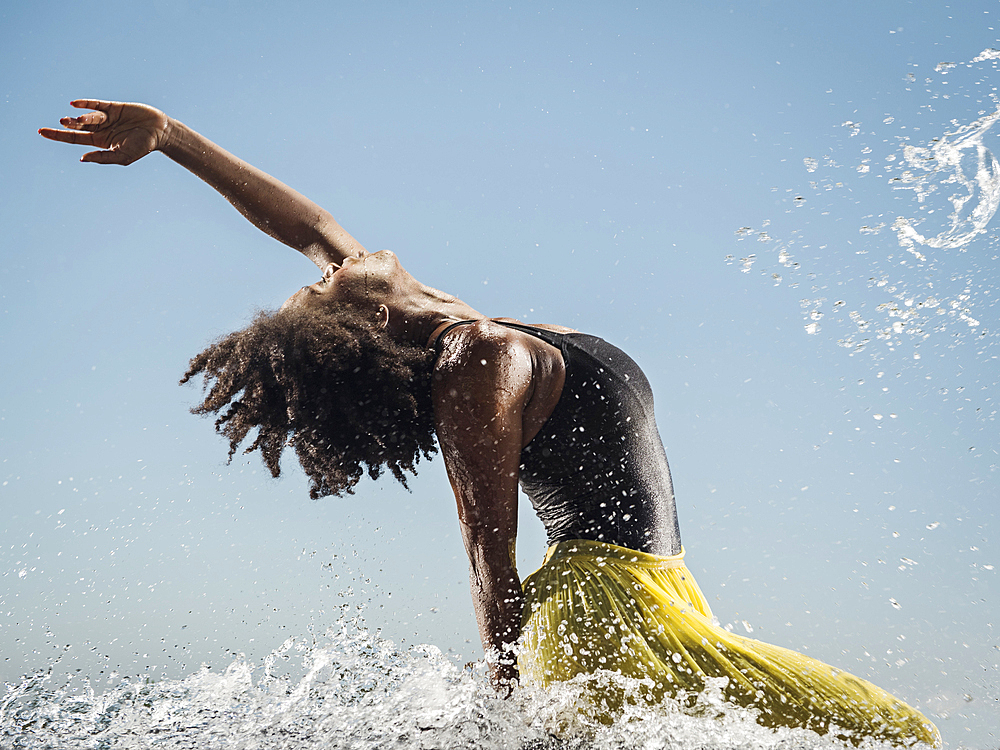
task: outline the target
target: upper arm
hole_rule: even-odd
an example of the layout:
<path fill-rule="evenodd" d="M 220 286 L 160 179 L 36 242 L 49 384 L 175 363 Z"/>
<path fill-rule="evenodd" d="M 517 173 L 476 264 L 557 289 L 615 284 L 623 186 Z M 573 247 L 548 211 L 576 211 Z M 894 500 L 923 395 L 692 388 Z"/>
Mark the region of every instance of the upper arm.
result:
<path fill-rule="evenodd" d="M 532 357 L 524 346 L 505 331 L 486 325 L 475 325 L 457 335 L 440 360 L 434 383 L 435 419 L 448 474 L 455 493 L 464 541 L 474 568 L 478 563 L 502 565 L 508 554 L 508 543 L 516 533 L 517 482 L 522 443 L 524 410 L 532 390 Z"/>

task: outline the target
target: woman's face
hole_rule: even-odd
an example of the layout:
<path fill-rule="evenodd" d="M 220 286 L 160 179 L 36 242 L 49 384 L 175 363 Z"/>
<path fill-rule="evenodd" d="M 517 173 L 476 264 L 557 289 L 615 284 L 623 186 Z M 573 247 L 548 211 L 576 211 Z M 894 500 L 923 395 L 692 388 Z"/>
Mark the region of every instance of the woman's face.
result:
<path fill-rule="evenodd" d="M 320 281 L 304 287 L 294 294 L 282 305 L 282 309 L 292 306 L 352 305 L 363 309 L 370 307 L 377 309 L 379 305 L 389 305 L 394 294 L 398 294 L 405 287 L 401 282 L 410 278 L 409 274 L 403 269 L 394 253 L 387 249 L 373 254 L 363 252 L 355 257 L 346 257 L 340 267 L 332 263 L 327 266 Z"/>

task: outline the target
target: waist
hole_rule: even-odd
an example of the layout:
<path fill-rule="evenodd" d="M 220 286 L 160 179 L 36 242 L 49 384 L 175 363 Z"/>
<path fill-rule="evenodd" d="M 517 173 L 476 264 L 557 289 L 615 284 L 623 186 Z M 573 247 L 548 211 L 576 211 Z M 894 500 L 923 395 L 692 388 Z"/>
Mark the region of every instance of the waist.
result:
<path fill-rule="evenodd" d="M 583 539 L 575 539 L 557 542 L 548 548 L 543 565 L 553 560 L 571 557 L 580 558 L 590 558 L 599 565 L 608 561 L 624 562 L 630 566 L 652 568 L 662 570 L 683 568 L 685 552 L 682 548 L 680 553 L 668 556 L 657 555 L 599 541 Z"/>

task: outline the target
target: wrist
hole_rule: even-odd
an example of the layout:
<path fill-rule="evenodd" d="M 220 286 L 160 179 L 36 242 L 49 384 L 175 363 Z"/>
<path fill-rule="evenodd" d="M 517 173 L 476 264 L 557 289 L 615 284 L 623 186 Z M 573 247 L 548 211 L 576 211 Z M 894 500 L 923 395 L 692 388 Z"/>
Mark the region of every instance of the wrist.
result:
<path fill-rule="evenodd" d="M 157 149 L 169 157 L 173 158 L 183 150 L 184 132 L 187 128 L 180 122 L 164 114 L 164 123 L 157 147 Z"/>
<path fill-rule="evenodd" d="M 158 148 L 164 155 L 193 172 L 200 177 L 215 185 L 205 174 L 206 169 L 219 150 L 209 141 L 185 124 L 173 118 L 167 117 L 162 133 L 162 143 Z"/>

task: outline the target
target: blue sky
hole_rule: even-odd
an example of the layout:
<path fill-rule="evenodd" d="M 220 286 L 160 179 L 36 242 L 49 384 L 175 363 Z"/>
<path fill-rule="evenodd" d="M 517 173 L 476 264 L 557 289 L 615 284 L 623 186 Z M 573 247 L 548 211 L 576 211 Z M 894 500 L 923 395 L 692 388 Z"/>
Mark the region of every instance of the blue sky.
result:
<path fill-rule="evenodd" d="M 946 232 L 953 184 L 932 172 L 924 204 L 901 178 L 907 146 L 927 147 L 996 110 L 997 63 L 972 60 L 998 43 L 997 2 L 808 3 L 793 2 L 469 4 L 335 3 L 106 3 L 99 14 L 79 3 L 6 4 L 0 12 L 2 104 L 2 328 L 6 370 L 0 386 L 0 500 L 7 519 L 0 534 L 0 668 L 7 681 L 55 660 L 67 672 L 184 675 L 204 662 L 223 667 L 238 652 L 258 659 L 290 636 L 326 628 L 347 608 L 399 643 L 431 642 L 468 660 L 480 654 L 453 504 L 440 460 L 427 465 L 408 493 L 387 482 L 362 484 L 354 497 L 311 502 L 299 472 L 272 482 L 255 458 L 225 463 L 225 447 L 205 421 L 186 413 L 198 390 L 176 386 L 190 355 L 318 276 L 309 262 L 257 232 L 204 184 L 157 153 L 127 169 L 77 164 L 81 150 L 39 139 L 78 96 L 143 101 L 162 109 L 322 204 L 370 250 L 392 248 L 414 275 L 489 314 L 564 324 L 603 336 L 632 353 L 649 375 L 674 476 L 688 561 L 722 623 L 819 657 L 869 678 L 934 713 L 948 744 L 994 745 L 997 720 L 997 437 L 997 243 L 992 222 L 961 248 L 901 247 L 892 222 L 909 216 L 928 238 Z M 523 574 L 540 562 L 545 542 L 537 522 L 524 513 L 518 553 Z M 902 333 L 879 338 L 875 332 L 905 319 Z M 975 142 L 993 148 L 988 129 Z"/>

